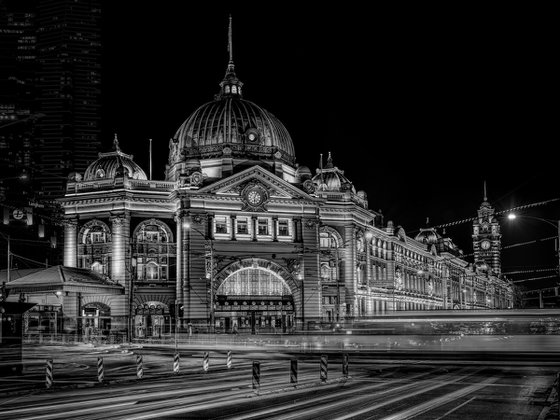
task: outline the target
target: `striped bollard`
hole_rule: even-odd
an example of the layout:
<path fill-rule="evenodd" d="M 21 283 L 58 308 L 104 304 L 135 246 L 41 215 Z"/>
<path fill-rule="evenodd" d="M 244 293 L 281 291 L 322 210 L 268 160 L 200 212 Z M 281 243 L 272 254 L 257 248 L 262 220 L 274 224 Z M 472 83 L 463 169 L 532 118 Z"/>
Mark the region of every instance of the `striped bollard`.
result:
<path fill-rule="evenodd" d="M 208 352 L 204 352 L 203 357 L 203 369 L 205 372 L 208 371 L 209 365 L 209 354 Z"/>
<path fill-rule="evenodd" d="M 320 376 L 321 382 L 326 382 L 327 380 L 328 369 L 327 362 L 327 355 L 321 355 L 320 370 Z"/>
<path fill-rule="evenodd" d="M 260 362 L 258 361 L 253 361 L 253 366 L 252 370 L 253 374 L 252 383 L 252 388 L 258 393 L 260 386 Z"/>
<path fill-rule="evenodd" d="M 100 383 L 102 383 L 104 379 L 104 372 L 103 363 L 103 359 L 102 357 L 98 357 L 97 362 L 98 381 Z"/>
<path fill-rule="evenodd" d="M 290 383 L 296 385 L 297 385 L 298 379 L 298 363 L 297 359 L 293 359 L 291 360 L 290 369 Z"/>
<path fill-rule="evenodd" d="M 51 388 L 53 384 L 53 361 L 54 360 L 50 359 L 46 361 L 46 388 Z"/>
<path fill-rule="evenodd" d="M 226 365 L 228 369 L 231 369 L 232 365 L 232 356 L 231 351 L 229 351 L 227 352 Z"/>
<path fill-rule="evenodd" d="M 143 359 L 142 355 L 138 354 L 136 356 L 137 374 L 137 379 L 142 379 L 143 375 Z"/>
<path fill-rule="evenodd" d="M 179 353 L 175 353 L 174 356 L 173 370 L 175 374 L 177 374 L 179 373 L 180 365 L 180 358 Z"/>
<path fill-rule="evenodd" d="M 343 377 L 347 378 L 348 376 L 348 355 L 349 354 L 345 353 L 342 356 L 342 371 Z"/>

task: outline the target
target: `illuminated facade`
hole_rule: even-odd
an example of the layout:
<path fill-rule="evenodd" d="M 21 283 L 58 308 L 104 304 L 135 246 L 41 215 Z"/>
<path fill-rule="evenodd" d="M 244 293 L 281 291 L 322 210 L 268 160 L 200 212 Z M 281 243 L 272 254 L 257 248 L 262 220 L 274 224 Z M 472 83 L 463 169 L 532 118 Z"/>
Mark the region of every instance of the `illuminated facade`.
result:
<path fill-rule="evenodd" d="M 102 311 L 105 317 L 128 317 L 135 336 L 166 335 L 178 325 L 182 331 L 275 332 L 314 327 L 318 323 L 328 323 L 370 317 L 389 311 L 465 308 L 506 308 L 512 306 L 512 291 L 509 284 L 465 261 L 451 240 L 440 236 L 434 229 L 424 229 L 414 238 L 408 237 L 402 228 L 383 221 L 381 215 L 369 209 L 365 191 L 357 191 L 351 181 L 334 165 L 331 153 L 314 175 L 308 167 L 296 163 L 295 148 L 288 131 L 274 115 L 242 97 L 242 82 L 236 77 L 232 55 L 216 99 L 199 107 L 181 126 L 169 143 L 169 156 L 164 180 L 152 180 L 120 147 L 116 137 L 113 152 L 103 153 L 82 173 L 70 176 L 65 197 L 60 201 L 65 213 L 64 266 L 93 270 L 124 287 L 123 295 L 90 294 L 81 298 L 79 313 L 85 317 L 90 310 Z"/>

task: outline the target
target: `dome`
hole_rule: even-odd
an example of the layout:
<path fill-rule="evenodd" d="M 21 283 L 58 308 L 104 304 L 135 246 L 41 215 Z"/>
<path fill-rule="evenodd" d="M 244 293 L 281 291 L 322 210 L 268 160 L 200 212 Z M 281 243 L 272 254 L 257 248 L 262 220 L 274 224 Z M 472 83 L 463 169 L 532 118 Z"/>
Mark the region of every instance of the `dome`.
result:
<path fill-rule="evenodd" d="M 121 176 L 124 172 L 129 178 L 136 179 L 147 180 L 147 176 L 140 166 L 133 161 L 133 156 L 121 152 L 119 147 L 118 140 L 115 135 L 114 144 L 115 150 L 108 153 L 99 153 L 98 159 L 88 166 L 82 180 L 87 181 L 102 179 L 109 179 Z"/>
<path fill-rule="evenodd" d="M 286 128 L 274 115 L 256 104 L 243 98 L 242 93 L 243 83 L 237 78 L 233 61 L 230 26 L 228 50 L 231 55 L 224 78 L 220 83 L 220 90 L 213 101 L 204 104 L 197 109 L 182 123 L 169 143 L 169 158 L 166 179 L 175 180 L 186 168 L 183 161 L 196 157 L 202 161 L 212 159 L 234 159 L 234 166 L 241 162 L 276 161 L 280 160 L 291 166 L 295 164 L 295 153 L 292 140 Z M 209 165 L 202 162 L 202 167 L 216 167 L 216 161 Z"/>
<path fill-rule="evenodd" d="M 333 165 L 331 153 L 329 152 L 326 168 L 317 169 L 316 174 L 312 179 L 313 182 L 319 191 L 333 191 L 342 192 L 350 190 L 354 193 L 356 193 L 354 186 L 352 184 L 344 174 L 344 172 Z"/>
<path fill-rule="evenodd" d="M 244 156 L 248 154 L 265 157 L 271 157 L 275 152 L 280 152 L 284 160 L 293 162 L 295 153 L 292 140 L 286 128 L 274 115 L 252 102 L 241 98 L 239 94 L 219 95 L 216 99 L 201 106 L 189 116 L 177 131 L 174 137 L 178 143 L 177 147 L 187 157 L 209 158 L 231 153 L 232 157 L 239 156 Z M 226 146 L 229 150 L 223 151 Z"/>
<path fill-rule="evenodd" d="M 419 233 L 416 235 L 415 240 L 425 244 L 433 244 L 438 242 L 441 237 L 434 228 L 427 228 L 423 229 L 421 228 Z"/>

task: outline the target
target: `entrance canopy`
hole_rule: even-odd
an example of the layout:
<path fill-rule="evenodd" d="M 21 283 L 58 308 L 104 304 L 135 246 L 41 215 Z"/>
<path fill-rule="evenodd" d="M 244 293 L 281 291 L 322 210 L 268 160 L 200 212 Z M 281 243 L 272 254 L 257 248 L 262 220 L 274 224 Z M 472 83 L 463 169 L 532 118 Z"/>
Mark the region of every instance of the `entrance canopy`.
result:
<path fill-rule="evenodd" d="M 108 278 L 90 270 L 58 265 L 28 275 L 17 279 L 10 282 L 5 285 L 10 294 L 21 293 L 48 292 L 76 292 L 98 294 L 104 294 L 119 295 L 124 294 L 124 287 Z"/>

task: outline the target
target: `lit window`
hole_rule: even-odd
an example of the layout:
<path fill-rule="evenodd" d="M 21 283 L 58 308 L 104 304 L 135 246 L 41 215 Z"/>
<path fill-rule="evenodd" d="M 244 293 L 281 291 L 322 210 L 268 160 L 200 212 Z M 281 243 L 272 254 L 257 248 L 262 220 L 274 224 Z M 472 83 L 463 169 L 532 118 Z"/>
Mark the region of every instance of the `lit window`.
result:
<path fill-rule="evenodd" d="M 215 233 L 219 233 L 226 234 L 228 233 L 227 225 L 227 221 L 226 217 L 216 217 L 215 222 Z"/>
<path fill-rule="evenodd" d="M 150 262 L 146 267 L 146 279 L 151 280 L 155 280 L 159 278 L 159 271 L 158 266 L 154 263 Z"/>
<path fill-rule="evenodd" d="M 289 221 L 287 220 L 279 220 L 278 223 L 278 236 L 289 236 Z"/>
<path fill-rule="evenodd" d="M 234 84 L 231 89 L 232 89 L 232 93 L 235 94 L 237 93 L 237 88 Z"/>
<path fill-rule="evenodd" d="M 104 239 L 104 233 L 101 231 L 92 231 L 90 235 L 91 241 L 93 243 L 101 243 L 105 242 Z"/>
<path fill-rule="evenodd" d="M 246 219 L 238 219 L 237 222 L 237 234 L 248 234 L 248 223 Z"/>
<path fill-rule="evenodd" d="M 105 171 L 103 169 L 99 168 L 96 172 L 96 178 L 104 178 L 105 176 Z"/>
<path fill-rule="evenodd" d="M 230 93 L 230 87 L 226 85 L 225 87 L 225 91 L 226 95 L 228 93 Z"/>
<path fill-rule="evenodd" d="M 99 262 L 94 262 L 91 267 L 91 270 L 97 273 L 102 274 L 103 274 L 103 265 Z"/>
<path fill-rule="evenodd" d="M 268 220 L 266 219 L 259 219 L 258 222 L 258 235 L 267 235 L 269 234 L 268 225 Z"/>
<path fill-rule="evenodd" d="M 328 232 L 321 232 L 320 235 L 320 247 L 323 248 L 337 248 L 337 245 L 336 240 L 333 234 Z"/>

